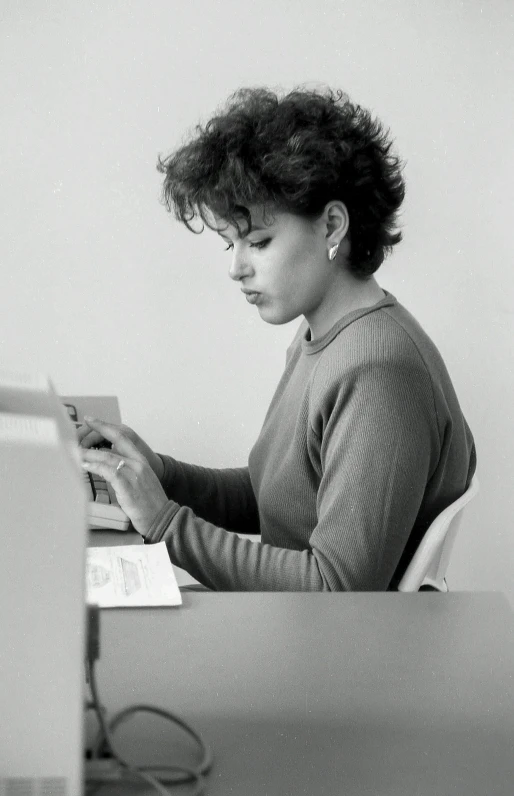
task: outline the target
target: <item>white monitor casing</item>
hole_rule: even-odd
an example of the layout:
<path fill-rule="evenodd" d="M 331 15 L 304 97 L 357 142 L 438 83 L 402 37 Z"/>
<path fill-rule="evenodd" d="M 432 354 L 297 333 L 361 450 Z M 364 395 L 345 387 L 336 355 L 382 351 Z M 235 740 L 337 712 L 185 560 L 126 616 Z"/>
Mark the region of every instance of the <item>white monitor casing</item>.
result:
<path fill-rule="evenodd" d="M 74 428 L 50 383 L 45 378 L 2 372 L 0 367 L 0 524 L 2 539 L 2 554 L 0 558 L 0 712 L 2 727 L 0 750 L 0 796 L 11 791 L 25 795 L 80 796 L 83 792 L 83 758 L 85 619 L 85 553 L 87 540 L 86 497 Z"/>

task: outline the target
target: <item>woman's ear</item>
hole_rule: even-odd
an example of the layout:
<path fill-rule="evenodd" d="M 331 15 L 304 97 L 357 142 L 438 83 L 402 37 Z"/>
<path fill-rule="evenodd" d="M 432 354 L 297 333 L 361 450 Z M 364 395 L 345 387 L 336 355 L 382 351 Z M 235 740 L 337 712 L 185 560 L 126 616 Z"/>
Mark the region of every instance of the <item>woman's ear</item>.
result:
<path fill-rule="evenodd" d="M 345 204 L 340 201 L 334 201 L 327 204 L 324 211 L 324 218 L 326 226 L 326 232 L 327 242 L 332 245 L 340 243 L 346 235 L 349 229 L 349 215 Z"/>

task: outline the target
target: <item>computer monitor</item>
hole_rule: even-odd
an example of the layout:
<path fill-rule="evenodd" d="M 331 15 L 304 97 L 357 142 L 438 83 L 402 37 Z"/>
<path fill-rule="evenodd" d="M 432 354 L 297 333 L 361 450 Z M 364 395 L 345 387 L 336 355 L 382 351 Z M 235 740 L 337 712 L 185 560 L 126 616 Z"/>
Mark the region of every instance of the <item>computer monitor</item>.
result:
<path fill-rule="evenodd" d="M 0 368 L 0 515 L 1 541 L 0 568 L 0 718 L 2 728 L 0 746 L 0 793 L 28 796 L 75 796 L 83 793 L 83 738 L 85 623 L 85 561 L 87 536 L 86 496 L 74 427 L 49 381 L 45 377 L 8 372 Z"/>

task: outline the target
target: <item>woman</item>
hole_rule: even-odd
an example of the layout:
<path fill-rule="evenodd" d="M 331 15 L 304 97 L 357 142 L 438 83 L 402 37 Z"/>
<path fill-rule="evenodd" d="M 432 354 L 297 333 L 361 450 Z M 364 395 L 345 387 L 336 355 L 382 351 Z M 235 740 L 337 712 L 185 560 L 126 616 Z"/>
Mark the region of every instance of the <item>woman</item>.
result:
<path fill-rule="evenodd" d="M 214 590 L 394 590 L 424 532 L 437 514 L 466 491 L 475 469 L 475 446 L 439 351 L 407 310 L 377 284 L 374 274 L 401 236 L 394 224 L 405 193 L 400 164 L 380 123 L 340 92 L 296 90 L 281 97 L 263 88 L 236 91 L 224 111 L 196 130 L 193 139 L 157 165 L 165 176 L 163 196 L 169 210 L 192 230 L 198 218 L 221 237 L 231 252 L 230 275 L 265 322 L 279 325 L 303 316 L 304 320 L 288 350 L 285 369 L 246 467 L 216 470 L 189 465 L 155 453 L 130 429 L 92 421 L 80 431 L 85 467 L 111 481 L 122 507 L 148 543 L 165 540 L 172 562 L 188 571 L 201 583 Z M 261 534 L 261 543 L 239 538 L 234 531 Z M 103 438 L 113 443 L 112 451 L 89 449 Z"/>

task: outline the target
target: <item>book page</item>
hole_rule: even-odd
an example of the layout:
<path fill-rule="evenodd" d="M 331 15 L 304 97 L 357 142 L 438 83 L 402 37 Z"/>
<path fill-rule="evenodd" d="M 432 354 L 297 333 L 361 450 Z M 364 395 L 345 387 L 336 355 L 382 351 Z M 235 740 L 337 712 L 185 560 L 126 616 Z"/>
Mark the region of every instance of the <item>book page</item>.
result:
<path fill-rule="evenodd" d="M 182 599 L 170 559 L 164 541 L 153 545 L 134 545 L 91 547 L 87 549 L 86 578 L 87 603 L 97 604 L 100 608 L 118 607 L 171 606 L 182 604 Z"/>

